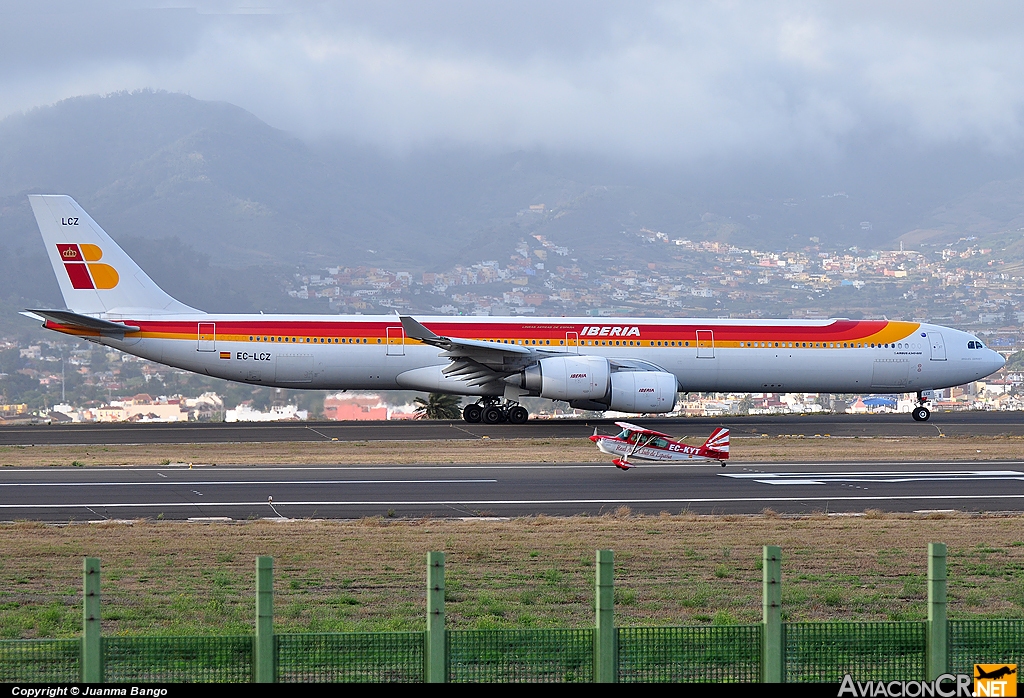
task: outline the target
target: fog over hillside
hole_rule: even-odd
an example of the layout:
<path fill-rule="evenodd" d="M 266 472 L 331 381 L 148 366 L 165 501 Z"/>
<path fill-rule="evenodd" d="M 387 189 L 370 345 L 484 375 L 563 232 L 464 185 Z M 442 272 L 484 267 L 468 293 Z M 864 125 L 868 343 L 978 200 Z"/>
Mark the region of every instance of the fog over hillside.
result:
<path fill-rule="evenodd" d="M 0 121 L 0 218 L 2 258 L 0 293 L 9 303 L 62 304 L 25 196 L 30 193 L 69 193 L 162 284 L 186 302 L 208 310 L 281 310 L 289 303 L 267 280 L 297 267 L 364 264 L 441 271 L 453 264 L 505 258 L 523 236 L 542 234 L 584 260 L 611 256 L 630 257 L 633 244 L 621 231 L 661 230 L 673 237 L 717 239 L 768 249 L 802 246 L 810 235 L 834 246 L 881 246 L 970 235 L 1006 234 L 1024 226 L 1024 170 L 1018 157 L 966 146 L 930 149 L 867 137 L 828 157 L 792 156 L 691 160 L 683 165 L 541 150 L 506 152 L 466 145 L 394 152 L 341 140 L 304 141 L 266 124 L 239 107 L 163 92 L 144 91 L 72 98 Z M 528 210 L 543 203 L 543 214 Z"/>

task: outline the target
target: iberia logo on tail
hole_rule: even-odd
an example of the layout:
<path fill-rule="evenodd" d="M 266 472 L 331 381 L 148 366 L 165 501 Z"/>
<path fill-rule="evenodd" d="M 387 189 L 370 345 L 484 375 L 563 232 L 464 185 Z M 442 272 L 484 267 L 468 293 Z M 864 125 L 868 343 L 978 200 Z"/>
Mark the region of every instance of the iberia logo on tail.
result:
<path fill-rule="evenodd" d="M 108 264 L 98 263 L 104 253 L 99 246 L 92 244 L 56 244 L 58 251 L 64 263 L 66 271 L 74 289 L 112 289 L 118 284 L 119 278 L 117 271 Z"/>

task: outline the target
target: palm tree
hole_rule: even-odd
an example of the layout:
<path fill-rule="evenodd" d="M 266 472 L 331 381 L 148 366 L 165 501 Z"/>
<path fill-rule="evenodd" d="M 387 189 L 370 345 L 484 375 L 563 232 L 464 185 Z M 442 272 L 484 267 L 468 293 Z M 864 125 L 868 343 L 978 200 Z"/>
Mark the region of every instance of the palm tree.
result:
<path fill-rule="evenodd" d="M 456 395 L 437 393 L 430 393 L 427 400 L 417 397 L 414 401 L 417 406 L 416 413 L 419 419 L 457 419 L 461 417 L 461 411 L 460 407 L 461 397 Z"/>

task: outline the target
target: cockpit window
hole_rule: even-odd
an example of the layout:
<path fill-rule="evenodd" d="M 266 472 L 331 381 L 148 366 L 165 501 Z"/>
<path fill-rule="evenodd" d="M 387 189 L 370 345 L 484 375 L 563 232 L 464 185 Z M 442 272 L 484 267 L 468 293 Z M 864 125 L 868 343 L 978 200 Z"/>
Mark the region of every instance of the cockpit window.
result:
<path fill-rule="evenodd" d="M 968 342 L 967 345 L 968 349 L 982 349 L 985 347 L 981 341 L 974 340 Z"/>
<path fill-rule="evenodd" d="M 974 349 L 976 348 L 975 343 L 974 341 L 969 341 L 967 344 L 967 348 L 970 349 Z"/>

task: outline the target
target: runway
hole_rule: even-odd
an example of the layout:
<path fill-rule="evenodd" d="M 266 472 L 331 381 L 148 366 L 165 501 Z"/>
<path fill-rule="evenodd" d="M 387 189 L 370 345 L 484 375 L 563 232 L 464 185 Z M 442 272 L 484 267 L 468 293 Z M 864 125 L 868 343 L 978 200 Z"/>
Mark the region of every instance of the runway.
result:
<path fill-rule="evenodd" d="M 598 515 L 625 506 L 638 513 L 683 512 L 727 514 L 756 513 L 769 509 L 782 513 L 848 514 L 873 509 L 903 512 L 966 511 L 1024 511 L 1024 461 L 1005 462 L 827 463 L 780 464 L 741 467 L 641 465 L 625 473 L 608 464 L 408 466 L 147 467 L 6 469 L 0 472 L 0 520 L 85 521 L 120 519 L 234 520 L 260 518 L 457 517 L 510 517 L 528 515 Z"/>
<path fill-rule="evenodd" d="M 568 438 L 589 436 L 597 425 L 605 434 L 614 429 L 614 420 L 531 420 L 526 425 L 495 425 L 469 424 L 462 421 L 321 422 L 138 424 L 63 424 L 20 426 L 0 426 L 0 446 L 79 444 L 84 445 L 176 443 L 247 443 L 270 442 L 394 440 L 427 440 L 496 438 Z M 914 422 L 908 414 L 862 415 L 837 414 L 703 418 L 657 418 L 628 420 L 647 427 L 682 437 L 705 435 L 718 425 L 730 426 L 734 437 L 769 435 L 896 436 L 1024 436 L 1024 412 L 935 412 L 927 423 Z"/>

